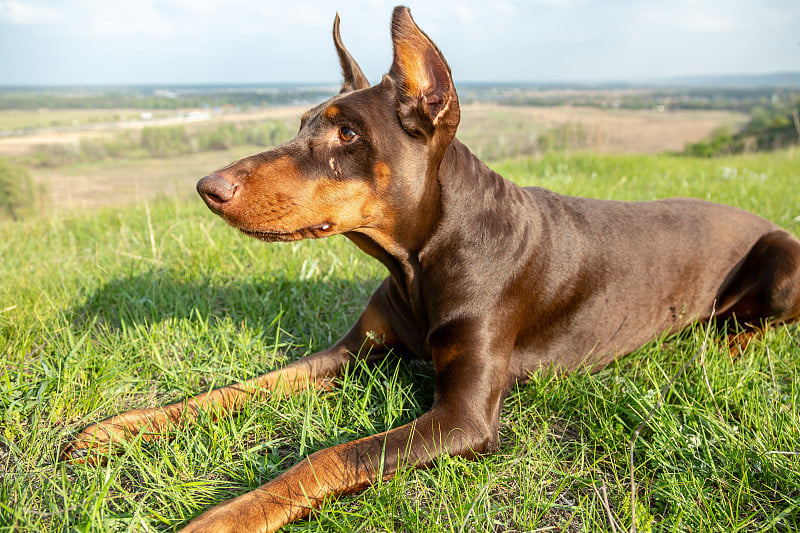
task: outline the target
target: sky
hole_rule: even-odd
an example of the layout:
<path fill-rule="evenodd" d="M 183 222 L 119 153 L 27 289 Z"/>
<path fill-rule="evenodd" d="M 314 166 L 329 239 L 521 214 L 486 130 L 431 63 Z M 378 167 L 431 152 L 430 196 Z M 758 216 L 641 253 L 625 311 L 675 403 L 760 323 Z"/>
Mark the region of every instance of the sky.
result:
<path fill-rule="evenodd" d="M 330 33 L 336 11 L 340 12 L 343 41 L 371 81 L 378 81 L 391 65 L 390 18 L 394 3 L 381 0 L 341 0 L 324 2 L 299 0 L 0 0 L 0 85 L 225 84 L 299 82 L 336 82 L 341 76 Z M 477 0 L 408 2 L 415 20 L 442 50 L 457 81 L 601 82 L 606 81 L 641 81 L 687 75 L 760 74 L 800 69 L 800 0 Z"/>

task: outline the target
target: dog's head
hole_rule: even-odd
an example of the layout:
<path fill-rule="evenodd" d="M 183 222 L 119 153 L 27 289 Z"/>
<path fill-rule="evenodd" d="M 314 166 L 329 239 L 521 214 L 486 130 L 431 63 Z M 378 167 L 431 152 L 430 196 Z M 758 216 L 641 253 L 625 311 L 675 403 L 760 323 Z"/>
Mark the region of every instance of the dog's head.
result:
<path fill-rule="evenodd" d="M 438 48 L 418 27 L 405 6 L 394 9 L 391 29 L 394 51 L 393 65 L 380 83 L 370 86 L 359 66 L 342 44 L 337 16 L 334 23 L 333 34 L 344 77 L 341 93 L 304 113 L 296 139 L 271 150 L 240 159 L 199 181 L 197 189 L 209 208 L 244 233 L 266 241 L 286 241 L 345 233 L 361 245 L 365 236 L 385 248 L 381 240 L 390 239 L 407 248 L 423 238 L 421 226 L 438 211 L 438 187 L 436 180 L 439 165 L 455 133 L 460 117 L 458 100 L 448 65 Z"/>

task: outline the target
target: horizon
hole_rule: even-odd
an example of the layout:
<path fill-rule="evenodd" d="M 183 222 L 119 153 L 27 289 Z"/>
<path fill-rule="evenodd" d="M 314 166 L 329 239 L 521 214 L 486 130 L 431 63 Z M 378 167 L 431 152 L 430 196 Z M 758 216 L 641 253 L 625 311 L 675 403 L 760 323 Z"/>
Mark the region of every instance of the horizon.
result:
<path fill-rule="evenodd" d="M 98 0 L 0 0 L 0 46 L 15 53 L 0 56 L 0 86 L 106 86 L 288 84 L 325 84 L 340 79 L 338 61 L 331 40 L 331 26 L 337 9 L 342 18 L 342 39 L 371 81 L 377 81 L 392 63 L 389 24 L 393 3 L 380 0 L 342 0 L 335 5 L 309 0 L 298 0 L 290 5 L 276 1 L 228 0 L 172 0 L 105 3 Z M 794 0 L 775 0 L 765 3 L 752 0 L 656 3 L 645 0 L 617 0 L 601 4 L 587 0 L 500 1 L 488 4 L 470 0 L 452 8 L 441 2 L 409 3 L 416 21 L 441 49 L 459 83 L 577 84 L 640 83 L 652 80 L 706 76 L 767 75 L 800 70 L 800 49 L 796 28 L 800 26 L 800 5 Z"/>
<path fill-rule="evenodd" d="M 578 80 L 570 81 L 552 80 L 458 80 L 457 85 L 474 88 L 481 87 L 492 87 L 535 88 L 543 90 L 617 90 L 632 89 L 636 90 L 700 88 L 721 89 L 749 89 L 794 88 L 796 84 L 800 85 L 800 70 L 788 70 L 757 73 L 725 73 L 713 75 L 684 75 L 661 78 L 641 79 Z M 329 89 L 337 91 L 342 80 L 287 81 L 202 82 L 164 82 L 142 83 L 54 84 L 18 84 L 0 85 L 0 91 L 31 90 L 75 90 L 132 89 L 221 90 L 241 88 L 287 90 L 295 89 L 316 90 Z"/>

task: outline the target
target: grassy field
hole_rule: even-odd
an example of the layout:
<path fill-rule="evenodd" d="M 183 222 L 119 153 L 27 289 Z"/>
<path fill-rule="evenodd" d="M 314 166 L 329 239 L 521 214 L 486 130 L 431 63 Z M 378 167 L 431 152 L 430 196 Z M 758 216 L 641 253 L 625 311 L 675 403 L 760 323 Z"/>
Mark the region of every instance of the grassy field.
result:
<path fill-rule="evenodd" d="M 260 151 L 256 146 L 245 146 L 227 150 L 174 156 L 166 158 L 126 159 L 114 159 L 93 163 L 82 163 L 51 169 L 35 169 L 32 173 L 35 180 L 45 188 L 47 205 L 54 210 L 67 213 L 110 206 L 134 205 L 169 197 L 185 201 L 196 197 L 195 186 L 198 179 L 240 157 Z"/>
<path fill-rule="evenodd" d="M 709 110 L 704 111 L 680 110 L 661 113 L 653 110 L 618 110 L 564 105 L 549 107 L 499 105 L 494 103 L 464 104 L 459 135 L 481 158 L 492 160 L 541 151 L 538 140 L 543 134 L 560 133 L 566 129 L 573 133 L 566 148 L 618 153 L 681 151 L 687 143 L 696 143 L 720 127 L 735 129 L 747 119 L 747 115 L 738 112 Z M 228 110 L 210 113 L 207 120 L 192 122 L 188 112 L 206 110 L 155 111 L 151 120 L 138 120 L 141 111 L 131 110 L 0 111 L 0 156 L 21 157 L 37 151 L 59 148 L 73 151 L 79 149 L 82 141 L 111 142 L 120 135 L 126 139 L 137 136 L 142 128 L 184 124 L 190 130 L 214 129 L 225 123 L 246 126 L 255 122 L 278 121 L 287 123 L 293 132 L 306 108 L 302 106 L 272 106 L 259 110 Z M 3 132 L 17 131 L 16 135 L 3 136 Z M 127 121 L 118 122 L 124 115 Z"/>
<path fill-rule="evenodd" d="M 163 117 L 175 113 L 170 111 L 158 111 L 127 109 L 113 110 L 97 109 L 57 110 L 42 109 L 37 111 L 19 110 L 6 110 L 0 111 L 0 131 L 35 130 L 47 128 L 77 127 L 105 123 L 136 119 L 140 118 L 141 113 L 146 111 L 155 117 Z"/>
<path fill-rule="evenodd" d="M 376 368 L 356 367 L 332 389 L 251 405 L 241 415 L 202 422 L 159 443 L 133 442 L 104 467 L 70 466 L 57 461 L 57 450 L 82 426 L 130 408 L 156 406 L 255 375 L 331 344 L 358 315 L 369 294 L 386 272 L 342 237 L 319 241 L 269 245 L 243 238 L 195 200 L 177 199 L 0 224 L 0 531 L 170 531 L 211 505 L 262 484 L 310 452 L 402 424 L 425 411 L 432 399 L 432 370 L 428 365 L 387 361 Z M 794 531 L 800 528 L 800 348 L 797 325 L 772 329 L 740 352 L 731 352 L 714 329 L 705 350 L 700 350 L 706 331 L 700 327 L 652 343 L 595 374 L 578 373 L 561 378 L 539 373 L 508 397 L 502 418 L 500 452 L 480 462 L 444 457 L 430 471 L 407 471 L 360 494 L 325 503 L 317 517 L 290 526 L 289 531 L 618 531 L 630 529 L 633 509 L 639 531 Z M 519 183 L 540 185 L 569 194 L 625 199 L 695 196 L 737 205 L 763 215 L 800 235 L 800 150 L 707 160 L 660 155 L 553 154 L 498 163 L 495 168 Z M 660 401 L 634 445 L 632 462 L 628 460 L 634 431 Z M 631 472 L 636 482 L 632 508 Z"/>
<path fill-rule="evenodd" d="M 240 156 L 261 150 L 264 146 L 234 145 L 225 150 L 175 154 L 163 157 L 150 157 L 144 148 L 136 150 L 135 144 L 119 154 L 107 153 L 105 158 L 79 157 L 72 152 L 106 153 L 101 144 L 111 143 L 121 135 L 125 147 L 140 134 L 139 130 L 126 129 L 114 124 L 107 128 L 65 132 L 43 131 L 32 135 L 0 137 L 0 154 L 31 168 L 32 178 L 46 190 L 46 206 L 50 211 L 68 212 L 152 201 L 161 196 L 184 198 L 194 194 L 194 184 L 198 178 Z M 668 150 L 681 151 L 686 144 L 696 142 L 720 127 L 734 127 L 745 119 L 746 115 L 724 111 L 681 111 L 664 113 L 648 110 L 629 111 L 562 106 L 554 107 L 506 106 L 483 103 L 465 105 L 459 136 L 482 160 L 493 161 L 549 151 L 578 150 L 607 153 L 654 153 Z M 186 126 L 187 136 L 196 141 L 199 134 L 234 124 L 238 128 L 253 128 L 253 124 L 284 123 L 287 133 L 295 131 L 304 107 L 276 107 L 249 113 L 221 113 L 208 121 Z M 159 121 L 140 121 L 139 126 L 152 125 Z M 30 117 L 37 116 L 36 112 L 19 112 Z M 35 161 L 47 161 L 54 164 L 36 165 Z M 57 164 L 60 159 L 78 161 Z M 0 131 L 4 114 L 0 111 Z"/>

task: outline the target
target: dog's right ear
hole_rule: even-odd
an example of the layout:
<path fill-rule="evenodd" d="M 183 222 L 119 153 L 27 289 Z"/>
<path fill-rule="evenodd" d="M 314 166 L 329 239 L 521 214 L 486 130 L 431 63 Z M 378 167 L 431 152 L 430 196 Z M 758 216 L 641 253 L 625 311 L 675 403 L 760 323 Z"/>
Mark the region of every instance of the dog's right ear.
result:
<path fill-rule="evenodd" d="M 335 17 L 333 28 L 333 34 L 334 44 L 339 57 L 344 79 L 342 86 L 340 90 L 340 94 L 358 89 L 368 88 L 370 85 L 367 79 L 356 62 L 343 45 L 339 30 L 340 20 L 338 12 Z"/>

